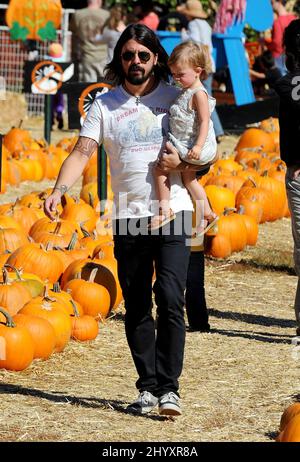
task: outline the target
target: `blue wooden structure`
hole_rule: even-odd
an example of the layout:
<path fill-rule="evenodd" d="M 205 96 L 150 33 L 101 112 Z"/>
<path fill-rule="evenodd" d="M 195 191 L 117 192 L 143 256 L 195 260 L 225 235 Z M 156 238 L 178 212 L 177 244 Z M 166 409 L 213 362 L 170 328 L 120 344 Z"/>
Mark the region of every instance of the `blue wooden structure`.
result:
<path fill-rule="evenodd" d="M 273 12 L 270 0 L 247 0 L 247 4 L 245 17 L 243 21 L 236 22 L 222 34 L 213 34 L 214 55 L 217 69 L 228 65 L 229 69 L 234 93 L 236 105 L 248 104 L 254 102 L 255 98 L 249 73 L 249 68 L 244 46 L 244 37 L 243 30 L 246 24 L 248 24 L 257 31 L 261 32 L 272 27 L 273 21 Z M 181 40 L 181 35 L 177 32 L 156 31 L 163 46 L 169 54 L 173 49 Z"/>

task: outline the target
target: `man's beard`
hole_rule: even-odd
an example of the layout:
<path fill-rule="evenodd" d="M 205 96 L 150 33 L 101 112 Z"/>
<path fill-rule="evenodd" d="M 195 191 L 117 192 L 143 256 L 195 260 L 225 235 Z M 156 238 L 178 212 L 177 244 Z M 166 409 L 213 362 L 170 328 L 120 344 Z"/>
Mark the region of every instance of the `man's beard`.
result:
<path fill-rule="evenodd" d="M 146 74 L 144 69 L 136 65 L 132 65 L 128 70 L 128 72 L 126 76 L 126 79 L 130 84 L 135 85 L 140 85 L 147 81 L 150 76 L 151 76 L 153 72 L 153 66 L 147 74 Z M 132 75 L 131 72 L 134 71 L 140 71 L 141 75 Z"/>

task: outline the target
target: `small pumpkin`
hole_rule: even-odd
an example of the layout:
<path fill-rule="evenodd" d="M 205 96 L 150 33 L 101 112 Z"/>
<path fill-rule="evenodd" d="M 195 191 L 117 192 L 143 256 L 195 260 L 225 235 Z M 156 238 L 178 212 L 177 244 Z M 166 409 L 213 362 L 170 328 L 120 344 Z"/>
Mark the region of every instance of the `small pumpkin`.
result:
<path fill-rule="evenodd" d="M 26 369 L 32 362 L 34 355 L 34 343 L 31 335 L 26 327 L 16 325 L 11 316 L 3 307 L 0 307 L 0 313 L 6 318 L 5 324 L 0 323 L 0 368 L 15 371 L 20 371 Z"/>
<path fill-rule="evenodd" d="M 88 341 L 93 340 L 97 337 L 99 330 L 99 326 L 97 321 L 93 317 L 88 315 L 84 315 L 80 316 L 75 304 L 73 304 L 73 308 L 74 312 L 73 316 L 71 317 L 72 325 L 72 333 L 71 335 L 73 339 L 80 341 Z"/>
<path fill-rule="evenodd" d="M 94 280 L 99 269 L 94 267 L 89 276 L 88 280 L 80 279 L 81 273 L 78 274 L 79 279 L 73 279 L 66 284 L 64 288 L 70 291 L 73 299 L 81 305 L 85 314 L 92 316 L 95 318 L 105 319 L 109 313 L 111 301 L 109 291 L 102 285 L 95 283 Z"/>

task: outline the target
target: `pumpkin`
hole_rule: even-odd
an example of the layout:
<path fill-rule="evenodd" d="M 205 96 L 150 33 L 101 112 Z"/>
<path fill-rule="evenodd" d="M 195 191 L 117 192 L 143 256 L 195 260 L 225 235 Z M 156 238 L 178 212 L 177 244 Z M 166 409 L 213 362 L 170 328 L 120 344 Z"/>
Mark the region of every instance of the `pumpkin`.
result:
<path fill-rule="evenodd" d="M 106 258 L 110 259 L 114 258 L 114 246 L 113 242 L 108 242 L 104 244 L 97 245 L 94 250 L 92 256 L 93 259 L 99 259 Z"/>
<path fill-rule="evenodd" d="M 261 176 L 256 178 L 254 182 L 252 180 L 247 180 L 244 184 L 244 186 L 250 186 L 254 183 L 254 186 L 260 188 L 267 190 L 271 194 L 272 200 L 274 205 L 270 211 L 269 220 L 267 221 L 273 221 L 279 218 L 282 218 L 283 214 L 283 210 L 285 205 L 286 198 L 285 185 L 280 181 L 275 179 L 268 176 L 267 171 Z"/>
<path fill-rule="evenodd" d="M 246 197 L 240 199 L 236 202 L 236 206 L 239 210 L 242 207 L 244 211 L 244 214 L 254 218 L 256 222 L 256 223 L 260 223 L 262 218 L 263 213 L 263 209 L 262 205 L 255 196 L 249 199 Z"/>
<path fill-rule="evenodd" d="M 238 191 L 236 198 L 236 207 L 239 207 L 241 205 L 241 201 L 245 199 L 256 201 L 261 205 L 263 211 L 260 223 L 263 223 L 267 221 L 271 221 L 271 219 L 274 215 L 273 210 L 275 206 L 273 202 L 271 193 L 263 188 L 255 187 L 256 183 L 252 182 L 253 187 L 249 186 L 244 186 Z"/>
<path fill-rule="evenodd" d="M 99 331 L 99 327 L 97 321 L 91 316 L 87 315 L 79 316 L 79 314 L 76 305 L 73 305 L 74 313 L 71 318 L 72 324 L 72 333 L 71 335 L 73 339 L 80 341 L 87 341 L 94 340 L 97 336 Z"/>
<path fill-rule="evenodd" d="M 54 254 L 44 248 L 41 244 L 31 243 L 20 247 L 14 252 L 10 256 L 6 262 L 18 268 L 22 268 L 26 271 L 31 272 L 39 276 L 44 280 L 48 280 L 51 282 L 56 282 L 59 278 L 63 271 L 63 265 L 60 259 Z"/>
<path fill-rule="evenodd" d="M 9 279 L 8 273 L 6 269 L 2 267 L 3 281 L 0 285 L 0 306 L 3 306 L 12 316 L 18 312 L 23 306 L 27 302 L 32 298 L 30 293 L 28 289 L 17 282 L 13 280 Z"/>
<path fill-rule="evenodd" d="M 5 216 L 9 216 L 15 219 L 21 226 L 24 231 L 28 234 L 30 229 L 32 226 L 38 219 L 37 213 L 35 212 L 33 208 L 31 208 L 24 206 L 23 206 L 16 203 L 10 207 L 10 209 L 5 212 L 4 213 Z"/>
<path fill-rule="evenodd" d="M 32 362 L 34 355 L 34 342 L 31 335 L 26 327 L 16 325 L 13 320 L 10 314 L 1 307 L 0 306 L 0 311 L 6 319 L 5 324 L 0 323 L 0 368 L 15 371 L 20 371 L 26 369 Z"/>
<path fill-rule="evenodd" d="M 224 187 L 229 189 L 236 195 L 239 190 L 242 186 L 245 180 L 242 178 L 236 175 L 217 175 L 208 179 L 205 186 L 211 185 L 215 185 Z"/>
<path fill-rule="evenodd" d="M 73 204 L 68 204 L 65 206 L 61 215 L 61 218 L 69 220 L 77 223 L 81 227 L 85 229 L 90 232 L 94 230 L 96 225 L 97 217 L 95 212 L 93 208 L 89 205 L 85 203 L 75 203 Z"/>
<path fill-rule="evenodd" d="M 223 169 L 225 169 L 231 172 L 242 170 L 242 166 L 232 158 L 229 158 L 225 159 L 218 159 L 214 165 L 214 170 L 219 168 L 220 167 Z"/>
<path fill-rule="evenodd" d="M 34 298 L 42 294 L 44 289 L 44 285 L 42 281 L 36 276 L 32 274 L 24 273 L 23 270 L 19 270 L 16 268 L 6 263 L 4 266 L 5 269 L 11 269 L 15 272 L 10 272 L 9 275 L 10 278 L 15 280 L 15 281 L 23 286 L 29 291 L 32 298 Z"/>
<path fill-rule="evenodd" d="M 218 232 L 228 237 L 230 242 L 232 252 L 237 251 L 242 251 L 247 244 L 247 229 L 243 219 L 239 214 L 235 213 L 236 209 L 226 208 L 223 214 L 220 218 L 217 224 Z"/>
<path fill-rule="evenodd" d="M 70 291 L 73 299 L 79 303 L 83 307 L 84 314 L 89 315 L 102 320 L 106 318 L 109 312 L 111 303 L 109 291 L 104 286 L 94 282 L 98 269 L 96 266 L 90 273 L 88 280 L 80 279 L 81 273 L 78 274 L 79 279 L 74 279 L 68 282 L 67 283 L 64 288 Z"/>
<path fill-rule="evenodd" d="M 241 136 L 236 146 L 235 150 L 238 151 L 244 148 L 261 148 L 265 151 L 273 151 L 275 148 L 275 144 L 273 139 L 271 135 L 263 130 L 258 128 L 250 128 L 246 130 Z"/>
<path fill-rule="evenodd" d="M 46 217 L 40 219 L 36 221 L 30 229 L 29 234 L 32 238 L 32 239 L 36 240 L 37 236 L 42 232 L 55 233 L 59 233 L 62 235 L 67 235 L 68 237 L 72 236 L 74 232 L 79 231 L 79 228 L 77 224 L 73 222 L 67 220 L 63 220 L 57 219 L 53 221 Z"/>
<path fill-rule="evenodd" d="M 204 188 L 207 195 L 209 201 L 214 212 L 218 215 L 222 214 L 225 208 L 229 208 L 234 207 L 235 203 L 235 196 L 233 192 L 227 188 L 213 185 L 209 185 Z"/>
<path fill-rule="evenodd" d="M 98 194 L 98 189 L 97 182 L 92 182 L 84 185 L 80 193 L 80 198 L 81 198 L 88 204 L 94 208 L 98 205 L 99 201 Z"/>
<path fill-rule="evenodd" d="M 4 228 L 0 227 L 0 253 L 4 253 L 6 251 L 13 252 L 21 246 L 27 244 L 28 240 L 25 233 L 14 228 Z"/>
<path fill-rule="evenodd" d="M 205 254 L 217 258 L 224 259 L 230 256 L 231 252 L 231 246 L 229 237 L 225 235 L 218 232 L 216 236 L 206 235 L 204 242 L 204 250 Z"/>
<path fill-rule="evenodd" d="M 300 413 L 300 402 L 297 402 L 292 404 L 287 408 L 286 408 L 281 417 L 280 426 L 280 431 L 282 432 L 291 419 L 296 415 Z"/>
<path fill-rule="evenodd" d="M 24 40 L 28 39 L 37 40 L 54 40 L 56 36 L 56 29 L 60 27 L 62 12 L 61 0 L 44 0 L 41 2 L 38 0 L 32 0 L 29 2 L 22 0 L 10 0 L 6 13 L 6 22 L 10 29 L 11 36 L 13 40 Z"/>
<path fill-rule="evenodd" d="M 30 143 L 31 139 L 30 133 L 28 131 L 21 128 L 14 127 L 10 129 L 8 133 L 6 133 L 3 139 L 4 146 L 11 152 L 12 152 L 19 149 L 23 149 L 26 145 Z"/>
<path fill-rule="evenodd" d="M 13 319 L 17 326 L 22 326 L 26 327 L 31 335 L 34 345 L 34 359 L 48 359 L 54 351 L 56 340 L 55 332 L 53 327 L 47 320 L 40 317 L 35 316 L 31 316 L 23 314 L 16 314 Z"/>
<path fill-rule="evenodd" d="M 22 314 L 36 316 L 46 319 L 52 326 L 55 332 L 55 351 L 59 352 L 63 351 L 71 336 L 71 324 L 70 317 L 62 310 L 57 309 L 50 306 L 42 302 L 37 302 L 33 300 L 25 305 L 19 313 Z"/>
<path fill-rule="evenodd" d="M 258 238 L 258 233 L 259 231 L 257 222 L 254 217 L 245 214 L 245 211 L 242 205 L 237 212 L 240 214 L 244 221 L 246 227 L 247 233 L 247 245 L 254 246 L 255 246 Z"/>
<path fill-rule="evenodd" d="M 300 442 L 300 415 L 298 412 L 294 417 L 289 420 L 286 425 L 280 436 L 280 442 Z"/>
<path fill-rule="evenodd" d="M 65 286 L 69 280 L 77 278 L 80 272 L 80 277 L 85 280 L 88 280 L 93 269 L 97 268 L 98 270 L 94 279 L 94 282 L 106 287 L 109 292 L 111 301 L 110 305 L 110 309 L 117 308 L 123 299 L 122 292 L 119 282 L 117 272 L 117 263 L 115 259 L 104 258 L 100 260 L 83 259 L 75 261 L 68 267 L 62 276 L 61 280 L 61 284 L 64 290 Z"/>

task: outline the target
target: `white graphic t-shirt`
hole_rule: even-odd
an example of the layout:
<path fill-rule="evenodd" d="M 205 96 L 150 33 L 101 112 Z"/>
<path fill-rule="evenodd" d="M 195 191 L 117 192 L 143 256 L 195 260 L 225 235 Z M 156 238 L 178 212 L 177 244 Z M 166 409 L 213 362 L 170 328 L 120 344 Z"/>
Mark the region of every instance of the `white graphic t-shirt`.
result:
<path fill-rule="evenodd" d="M 121 86 L 97 97 L 91 107 L 79 135 L 94 139 L 99 144 L 103 143 L 106 152 L 109 158 L 111 175 L 111 180 L 116 214 L 116 218 L 139 218 L 153 215 L 157 210 L 156 194 L 152 168 L 166 140 L 169 126 L 169 108 L 171 104 L 178 95 L 180 90 L 162 81 L 151 94 L 138 98 L 127 93 Z M 184 210 L 193 210 L 192 202 L 188 193 L 182 182 L 180 172 L 173 172 L 168 174 L 171 187 L 170 206 L 175 213 Z"/>

